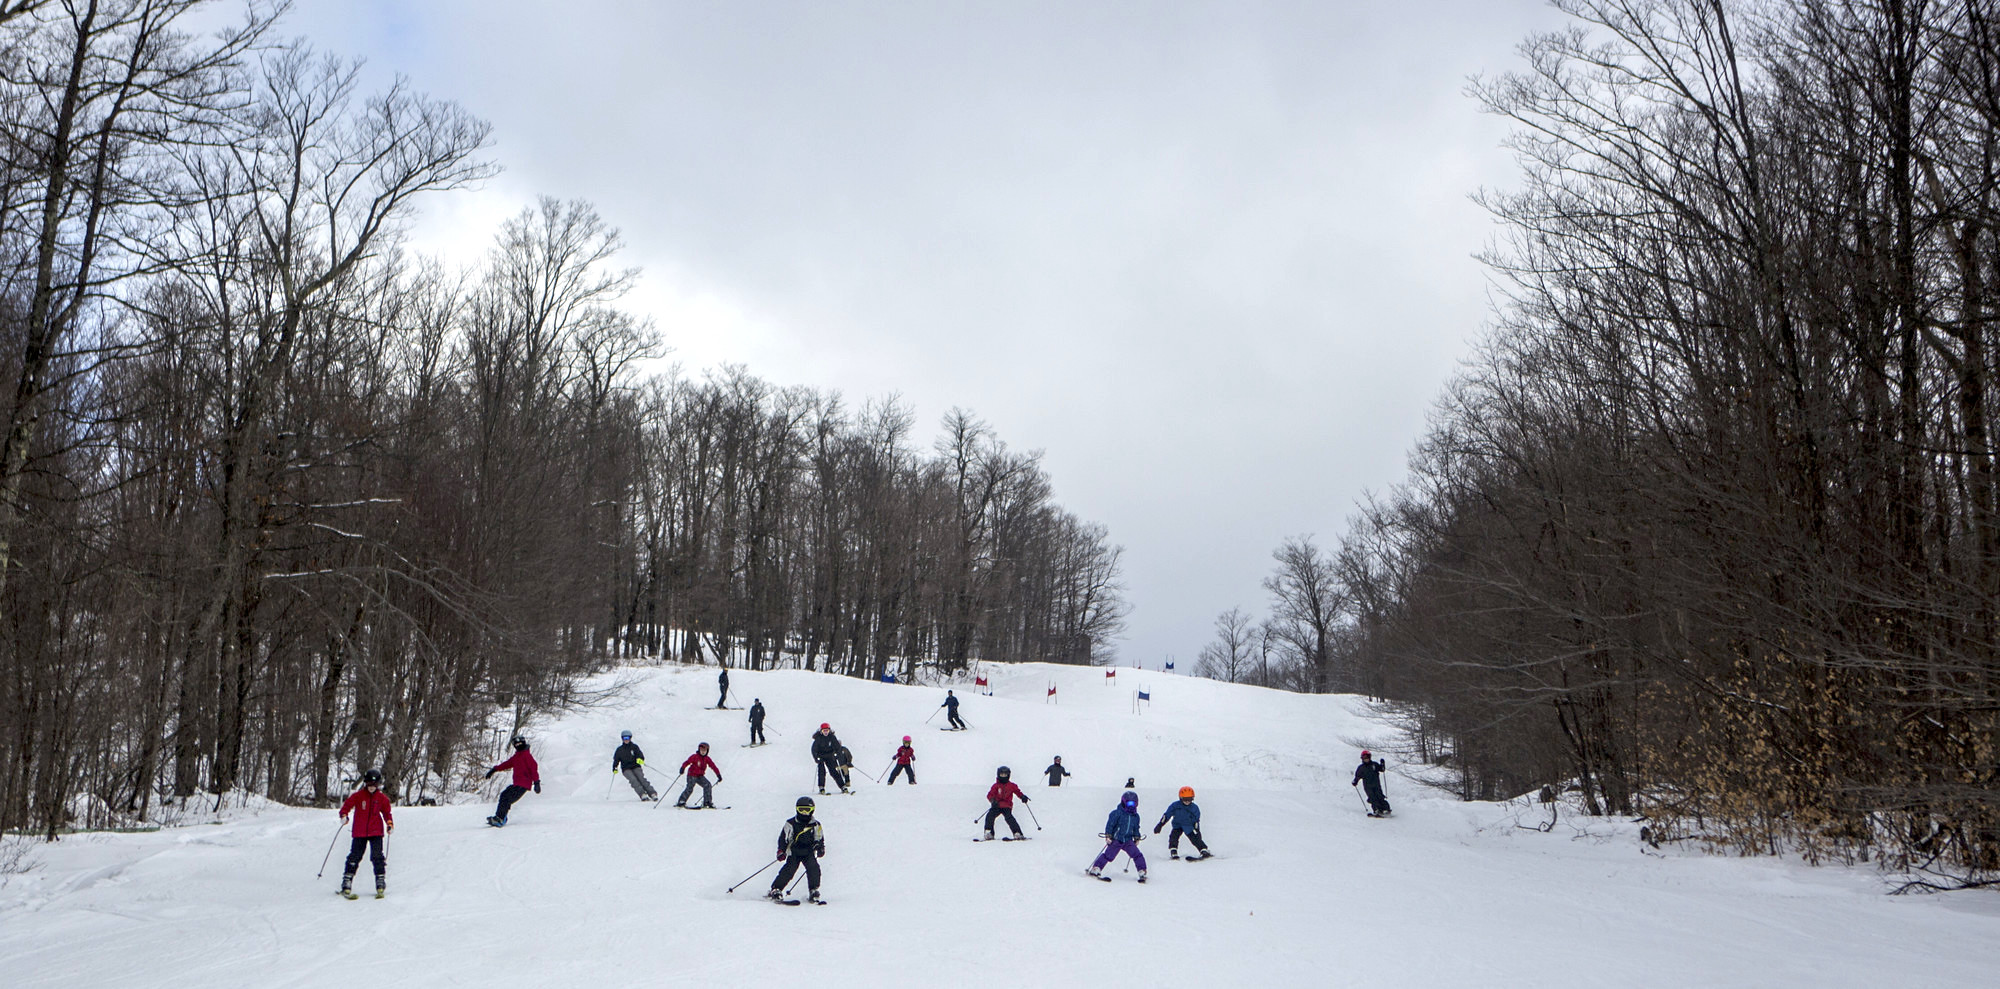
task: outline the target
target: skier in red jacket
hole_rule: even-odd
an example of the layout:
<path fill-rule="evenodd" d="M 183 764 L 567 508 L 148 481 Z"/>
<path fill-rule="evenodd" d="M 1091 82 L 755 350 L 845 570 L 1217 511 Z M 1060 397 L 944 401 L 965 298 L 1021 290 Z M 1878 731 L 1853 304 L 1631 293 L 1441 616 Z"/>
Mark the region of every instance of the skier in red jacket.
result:
<path fill-rule="evenodd" d="M 344 824 L 353 816 L 351 849 L 347 856 L 339 894 L 351 900 L 357 898 L 350 887 L 364 851 L 368 852 L 374 871 L 377 900 L 386 896 L 386 874 L 385 835 L 394 828 L 391 799 L 382 791 L 383 777 L 379 770 L 371 769 L 362 774 L 362 787 L 344 800 L 338 811 Z"/>
<path fill-rule="evenodd" d="M 530 788 L 540 794 L 541 788 L 537 763 L 529 751 L 530 747 L 526 739 L 516 734 L 511 740 L 515 752 L 506 760 L 490 769 L 485 776 L 489 778 L 502 770 L 512 769 L 512 783 L 502 791 L 495 814 L 487 818 L 487 824 L 496 827 L 506 826 L 509 809 Z"/>
<path fill-rule="evenodd" d="M 985 840 L 993 839 L 996 818 L 1004 817 L 1012 830 L 1014 840 L 1024 839 L 1024 835 L 1012 813 L 1013 801 L 1016 796 L 1025 803 L 1031 800 L 1010 778 L 1011 772 L 1010 767 L 1002 766 L 996 770 L 996 781 L 989 789 L 987 796 L 990 806 L 985 818 Z"/>
<path fill-rule="evenodd" d="M 686 774 L 687 782 L 676 803 L 676 807 L 687 807 L 687 801 L 695 786 L 699 785 L 703 792 L 703 804 L 693 809 L 708 809 L 714 807 L 712 800 L 712 786 L 706 775 L 710 770 L 715 773 L 715 783 L 721 783 L 722 777 L 719 768 L 708 755 L 710 748 L 709 743 L 703 742 L 698 745 L 697 751 L 686 759 L 681 766 L 681 771 Z"/>
<path fill-rule="evenodd" d="M 911 736 L 905 735 L 902 739 L 902 744 L 896 752 L 894 759 L 894 767 L 887 781 L 887 785 L 893 785 L 897 778 L 898 774 L 906 774 L 911 785 L 915 785 L 914 765 L 914 752 L 911 742 Z"/>

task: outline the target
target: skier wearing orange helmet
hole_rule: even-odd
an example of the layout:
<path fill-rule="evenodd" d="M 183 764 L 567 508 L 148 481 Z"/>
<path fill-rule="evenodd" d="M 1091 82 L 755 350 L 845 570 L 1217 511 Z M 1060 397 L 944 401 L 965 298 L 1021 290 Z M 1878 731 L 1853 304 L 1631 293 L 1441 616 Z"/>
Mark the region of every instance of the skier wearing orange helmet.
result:
<path fill-rule="evenodd" d="M 1200 834 L 1200 809 L 1194 802 L 1195 791 L 1190 787 L 1183 786 L 1178 793 L 1178 801 L 1169 804 L 1153 831 L 1157 835 L 1167 823 L 1172 822 L 1173 828 L 1169 838 L 1170 859 L 1179 859 L 1178 842 L 1185 833 L 1198 855 L 1190 855 L 1187 860 L 1192 861 L 1213 857 Z"/>

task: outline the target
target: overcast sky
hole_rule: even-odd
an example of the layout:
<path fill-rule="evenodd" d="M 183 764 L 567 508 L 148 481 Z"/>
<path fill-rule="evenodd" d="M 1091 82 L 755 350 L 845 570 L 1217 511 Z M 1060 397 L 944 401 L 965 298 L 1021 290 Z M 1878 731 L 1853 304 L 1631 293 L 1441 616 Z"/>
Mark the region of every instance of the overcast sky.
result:
<path fill-rule="evenodd" d="M 481 191 L 430 200 L 415 246 L 472 262 L 504 219 L 541 195 L 590 200 L 623 234 L 644 277 L 628 308 L 653 316 L 688 373 L 736 362 L 776 384 L 812 384 L 861 400 L 897 392 L 915 409 L 926 444 L 949 407 L 973 409 L 1012 447 L 1042 450 L 1060 502 L 1122 544 L 1131 617 L 1119 660 L 1155 668 L 1170 654 L 1190 667 L 1218 612 L 1235 605 L 1262 615 L 1271 552 L 1286 535 L 1313 533 L 1332 544 L 1360 496 L 1396 482 L 1430 405 L 1488 319 L 1490 279 L 1473 258 L 1495 231 L 1469 194 L 1515 180 L 1502 125 L 1462 94 L 1469 76 L 1518 68 L 1517 42 L 1560 21 L 1540 0 L 1329 0 L 1294 3 L 695 3 L 520 0 L 300 0 L 287 31 L 463 105 L 494 123 L 502 176 Z"/>

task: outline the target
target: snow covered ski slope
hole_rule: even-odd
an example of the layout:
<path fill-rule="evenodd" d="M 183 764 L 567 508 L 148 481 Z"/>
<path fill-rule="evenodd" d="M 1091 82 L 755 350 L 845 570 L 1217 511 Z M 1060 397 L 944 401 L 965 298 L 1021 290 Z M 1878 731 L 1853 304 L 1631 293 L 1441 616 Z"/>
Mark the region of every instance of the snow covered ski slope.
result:
<path fill-rule="evenodd" d="M 1126 669 L 1107 687 L 1101 670 L 1026 665 L 998 670 L 991 699 L 960 689 L 967 732 L 940 732 L 942 691 L 791 672 L 732 672 L 731 707 L 762 698 L 771 745 L 749 749 L 744 710 L 714 710 L 714 669 L 644 668 L 605 676 L 626 686 L 616 701 L 529 729 L 545 788 L 520 800 L 503 830 L 485 826 L 491 803 L 397 809 L 386 900 L 335 897 L 343 841 L 325 880 L 313 879 L 337 820 L 332 810 L 277 809 L 148 834 L 75 836 L 36 851 L 37 868 L 0 886 L 0 984 L 11 987 L 566 986 L 1207 986 L 1994 986 L 2000 968 L 2000 898 L 1986 894 L 1888 898 L 1875 871 L 1645 852 L 1618 824 L 1543 834 L 1516 828 L 1512 810 L 1430 796 L 1397 776 L 1392 737 L 1356 698 L 1300 696 Z M 801 794 L 815 795 L 826 836 L 824 907 L 777 908 L 760 898 L 771 873 L 723 892 L 773 857 L 778 829 Z M 903 734 L 914 737 L 918 786 L 881 786 L 856 773 L 857 793 L 817 797 L 807 745 L 819 723 L 830 722 L 864 771 L 882 777 Z M 1141 887 L 1114 862 L 1103 885 L 1083 875 L 1126 778 L 1136 778 L 1151 881 Z M 1174 863 L 1151 827 L 1181 785 L 1194 787 L 1214 861 Z M 995 767 L 1005 763 L 1033 801 L 1015 813 L 1033 841 L 974 843 Z M 725 777 L 714 794 L 727 813 L 675 810 L 673 767 L 706 740 Z M 1348 782 L 1359 746 L 1387 752 L 1395 817 L 1371 821 Z M 620 729 L 632 729 L 667 807 L 642 803 L 608 772 Z M 1054 791 L 1040 773 L 1057 754 L 1075 776 Z M 1132 690 L 1149 686 L 1152 704 L 1133 715 Z M 373 888 L 365 861 L 356 888 Z"/>

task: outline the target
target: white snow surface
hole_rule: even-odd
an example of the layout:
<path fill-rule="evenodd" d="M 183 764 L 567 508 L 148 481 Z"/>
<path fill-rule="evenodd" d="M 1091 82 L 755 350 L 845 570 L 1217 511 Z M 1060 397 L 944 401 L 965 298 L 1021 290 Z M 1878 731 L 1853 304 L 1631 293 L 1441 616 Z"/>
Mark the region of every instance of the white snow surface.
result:
<path fill-rule="evenodd" d="M 546 792 L 522 798 L 504 831 L 485 826 L 490 803 L 399 808 L 389 850 L 389 899 L 369 900 L 370 866 L 361 863 L 358 903 L 334 896 L 345 834 L 324 880 L 313 878 L 337 822 L 334 812 L 265 806 L 226 821 L 147 833 L 76 835 L 34 850 L 35 869 L 0 886 L 0 984 L 13 987 L 554 986 L 1209 986 L 2000 986 L 2000 898 L 1985 893 L 1892 897 L 1876 870 L 1647 851 L 1621 822 L 1537 832 L 1518 828 L 1519 807 L 1451 801 L 1391 775 L 1392 819 L 1369 820 L 1349 782 L 1357 746 L 1391 747 L 1394 734 L 1361 698 L 1299 695 L 1126 669 L 1107 687 L 1101 669 L 1028 665 L 995 670 L 992 698 L 960 688 L 969 732 L 939 732 L 942 691 L 797 672 L 732 672 L 732 706 L 763 698 L 772 745 L 746 749 L 745 711 L 714 709 L 714 668 L 647 667 L 607 673 L 597 685 L 624 684 L 613 700 L 531 730 Z M 1168 862 L 1164 836 L 1148 835 L 1149 883 L 1111 865 L 1109 885 L 1083 876 L 1126 777 L 1134 777 L 1148 828 L 1182 784 L 1195 787 L 1214 861 Z M 815 794 L 826 833 L 825 907 L 772 905 L 760 899 L 772 872 L 724 892 L 773 856 L 777 831 L 800 794 Z M 608 769 L 620 728 L 633 730 L 660 788 L 698 741 L 708 740 L 726 778 L 715 794 L 731 810 L 697 813 L 641 803 Z M 857 794 L 816 797 L 807 745 L 820 722 L 829 721 L 870 774 L 884 769 L 903 734 L 914 736 L 920 785 L 886 788 L 856 774 Z M 1034 800 L 1017 813 L 1033 842 L 974 844 L 986 788 L 1003 763 Z M 1076 777 L 1053 790 L 1039 773 L 1058 753 Z M 1154 701 L 1135 716 L 1132 689 L 1144 685 Z"/>

